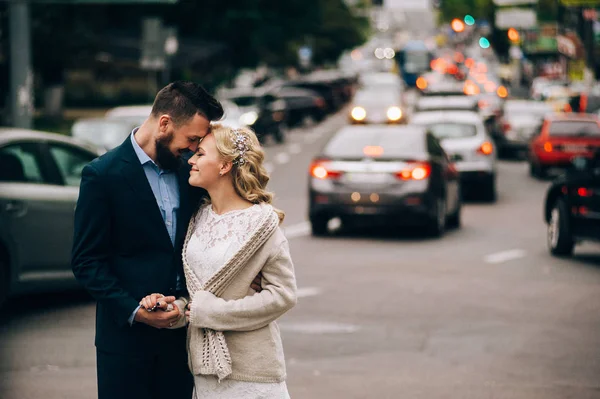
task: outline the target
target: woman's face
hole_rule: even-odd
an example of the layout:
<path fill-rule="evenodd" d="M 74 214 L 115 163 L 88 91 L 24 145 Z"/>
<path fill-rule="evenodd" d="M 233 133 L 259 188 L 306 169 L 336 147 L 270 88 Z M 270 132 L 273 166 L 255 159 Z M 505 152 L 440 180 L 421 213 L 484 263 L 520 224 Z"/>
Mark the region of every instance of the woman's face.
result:
<path fill-rule="evenodd" d="M 190 172 L 189 183 L 190 185 L 203 188 L 207 190 L 218 182 L 218 180 L 224 178 L 218 174 L 224 165 L 224 164 L 217 150 L 215 139 L 213 134 L 208 134 L 202 139 L 194 156 L 190 158 L 188 162 L 192 167 Z"/>

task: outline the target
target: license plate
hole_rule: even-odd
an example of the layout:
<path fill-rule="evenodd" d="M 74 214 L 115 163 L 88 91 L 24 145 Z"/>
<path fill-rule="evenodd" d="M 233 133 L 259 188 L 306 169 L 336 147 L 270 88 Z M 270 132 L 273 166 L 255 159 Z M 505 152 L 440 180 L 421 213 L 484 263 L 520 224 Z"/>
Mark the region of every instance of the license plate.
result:
<path fill-rule="evenodd" d="M 584 145 L 564 145 L 564 147 L 563 147 L 565 152 L 577 152 L 577 153 L 581 152 L 585 152 L 587 149 L 588 148 Z"/>
<path fill-rule="evenodd" d="M 346 175 L 348 181 L 352 183 L 365 183 L 380 184 L 386 182 L 388 177 L 386 174 L 380 173 L 349 173 Z"/>

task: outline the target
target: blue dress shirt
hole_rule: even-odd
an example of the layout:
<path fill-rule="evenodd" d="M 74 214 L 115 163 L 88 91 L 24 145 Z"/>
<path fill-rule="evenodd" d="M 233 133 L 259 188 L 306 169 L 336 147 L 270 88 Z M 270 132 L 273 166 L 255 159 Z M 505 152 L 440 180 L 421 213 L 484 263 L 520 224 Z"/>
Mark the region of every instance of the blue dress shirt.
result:
<path fill-rule="evenodd" d="M 131 141 L 135 152 L 142 166 L 158 205 L 173 246 L 175 243 L 177 216 L 180 203 L 178 178 L 176 172 L 162 170 L 144 151 L 136 141 L 134 136 L 139 128 L 135 128 L 132 132 L 131 137 Z M 176 285 L 177 290 L 183 289 L 182 279 L 178 273 Z M 137 307 L 129 318 L 130 325 L 133 324 L 135 315 L 141 306 Z"/>

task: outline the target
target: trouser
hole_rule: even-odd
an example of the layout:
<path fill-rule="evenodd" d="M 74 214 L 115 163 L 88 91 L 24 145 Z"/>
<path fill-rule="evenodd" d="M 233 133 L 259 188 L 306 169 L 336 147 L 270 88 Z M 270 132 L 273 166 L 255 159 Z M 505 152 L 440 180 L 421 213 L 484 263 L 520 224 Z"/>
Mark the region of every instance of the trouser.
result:
<path fill-rule="evenodd" d="M 98 399 L 191 399 L 193 390 L 193 377 L 190 372 L 187 363 L 187 353 L 183 350 L 154 354 L 116 354 L 103 351 L 97 349 L 97 367 Z"/>

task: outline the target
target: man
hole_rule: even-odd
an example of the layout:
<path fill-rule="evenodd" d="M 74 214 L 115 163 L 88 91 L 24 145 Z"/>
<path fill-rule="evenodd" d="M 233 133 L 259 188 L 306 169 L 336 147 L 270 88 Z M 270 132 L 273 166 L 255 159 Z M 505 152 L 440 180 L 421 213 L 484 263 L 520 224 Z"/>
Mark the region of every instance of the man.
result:
<path fill-rule="evenodd" d="M 186 295 L 181 257 L 183 243 L 191 214 L 194 194 L 188 184 L 189 170 L 183 158 L 196 150 L 200 139 L 207 134 L 211 122 L 224 116 L 221 104 L 200 86 L 191 82 L 173 82 L 157 93 L 149 118 L 118 147 L 90 163 L 83 170 L 79 198 L 76 208 L 72 265 L 75 276 L 97 301 L 96 331 L 98 399 L 144 399 L 159 398 L 188 399 L 192 397 L 193 379 L 187 367 L 186 329 L 169 329 L 184 311 L 174 302 L 175 298 Z M 153 311 L 140 306 L 140 299 L 152 293 L 166 294 L 160 308 Z"/>

